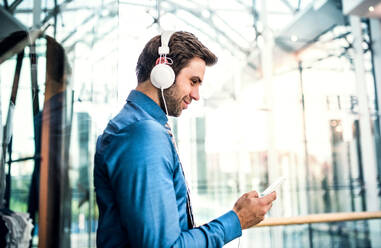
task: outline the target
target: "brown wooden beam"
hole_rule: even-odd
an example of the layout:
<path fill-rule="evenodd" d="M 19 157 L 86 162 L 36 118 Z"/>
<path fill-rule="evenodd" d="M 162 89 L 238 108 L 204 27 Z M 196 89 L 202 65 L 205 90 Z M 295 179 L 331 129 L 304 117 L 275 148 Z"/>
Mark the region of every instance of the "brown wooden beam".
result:
<path fill-rule="evenodd" d="M 333 213 L 315 214 L 303 216 L 289 217 L 272 217 L 266 218 L 260 223 L 253 227 L 254 228 L 270 226 L 298 225 L 306 224 L 321 223 L 335 222 L 350 221 L 367 220 L 374 219 L 381 219 L 381 211 L 377 211 L 375 212 L 351 212 Z"/>

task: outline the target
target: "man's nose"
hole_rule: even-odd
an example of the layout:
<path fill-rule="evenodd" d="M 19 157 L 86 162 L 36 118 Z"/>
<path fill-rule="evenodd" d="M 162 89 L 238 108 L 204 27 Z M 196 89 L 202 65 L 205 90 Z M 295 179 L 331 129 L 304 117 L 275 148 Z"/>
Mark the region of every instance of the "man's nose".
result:
<path fill-rule="evenodd" d="M 193 87 L 191 92 L 190 94 L 191 98 L 197 101 L 200 99 L 199 89 L 199 85 L 197 85 Z"/>

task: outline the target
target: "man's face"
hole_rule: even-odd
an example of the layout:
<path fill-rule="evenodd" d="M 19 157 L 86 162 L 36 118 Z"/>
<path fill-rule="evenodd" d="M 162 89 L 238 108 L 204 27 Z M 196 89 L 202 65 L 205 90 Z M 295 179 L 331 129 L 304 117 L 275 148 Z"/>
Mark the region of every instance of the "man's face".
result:
<path fill-rule="evenodd" d="M 205 61 L 197 57 L 195 57 L 189 61 L 189 64 L 185 67 L 181 69 L 177 76 L 174 84 L 168 89 L 164 90 L 164 95 L 166 102 L 168 110 L 168 115 L 176 117 L 180 116 L 182 110 L 187 108 L 190 103 L 194 100 L 198 101 L 200 97 L 199 92 L 199 88 L 203 80 L 206 66 Z M 159 97 L 162 105 L 165 110 L 161 97 Z"/>

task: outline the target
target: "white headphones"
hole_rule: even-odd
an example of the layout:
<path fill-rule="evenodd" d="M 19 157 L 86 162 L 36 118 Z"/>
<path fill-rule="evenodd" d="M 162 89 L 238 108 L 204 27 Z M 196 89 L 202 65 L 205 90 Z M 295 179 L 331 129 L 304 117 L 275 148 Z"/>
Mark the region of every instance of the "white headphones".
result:
<path fill-rule="evenodd" d="M 161 45 L 158 50 L 159 56 L 157 64 L 154 66 L 150 74 L 150 79 L 152 83 L 155 87 L 160 89 L 163 90 L 168 88 L 174 83 L 175 79 L 175 74 L 173 70 L 170 66 L 169 64 L 173 64 L 168 62 L 169 59 L 172 63 L 171 59 L 166 57 L 169 52 L 170 52 L 168 44 L 171 37 L 174 32 L 168 31 L 164 31 L 161 35 Z"/>

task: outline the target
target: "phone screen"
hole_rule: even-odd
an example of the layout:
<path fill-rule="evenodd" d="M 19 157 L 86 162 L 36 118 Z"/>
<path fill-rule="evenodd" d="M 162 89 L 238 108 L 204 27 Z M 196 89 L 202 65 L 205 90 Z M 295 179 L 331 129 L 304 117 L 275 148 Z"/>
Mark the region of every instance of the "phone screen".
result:
<path fill-rule="evenodd" d="M 273 192 L 279 185 L 283 183 L 286 179 L 285 177 L 280 177 L 260 194 L 260 198 L 261 197 L 265 196 Z"/>

